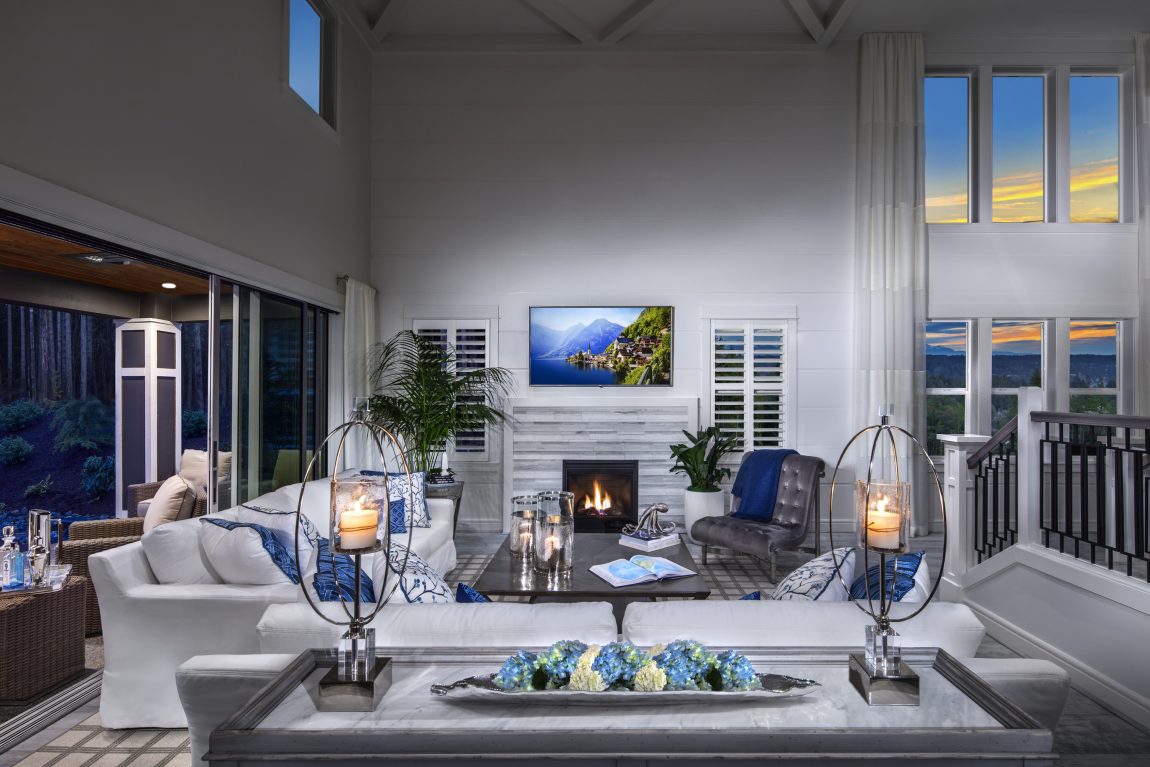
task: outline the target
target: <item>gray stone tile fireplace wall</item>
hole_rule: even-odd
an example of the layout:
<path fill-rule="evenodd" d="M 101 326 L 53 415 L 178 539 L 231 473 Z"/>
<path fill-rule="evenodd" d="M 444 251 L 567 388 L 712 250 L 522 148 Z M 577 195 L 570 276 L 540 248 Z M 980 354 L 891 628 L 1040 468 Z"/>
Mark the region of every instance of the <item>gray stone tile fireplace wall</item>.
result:
<path fill-rule="evenodd" d="M 672 518 L 681 521 L 686 478 L 670 473 L 671 461 L 668 445 L 683 440 L 682 430 L 698 429 L 699 400 L 693 397 L 634 397 L 608 396 L 604 397 L 545 397 L 512 399 L 507 402 L 513 421 L 504 432 L 504 486 L 505 508 L 510 509 L 510 498 L 516 494 L 562 487 L 564 460 L 633 460 L 638 462 L 639 486 L 638 511 L 655 502 L 667 503 Z"/>

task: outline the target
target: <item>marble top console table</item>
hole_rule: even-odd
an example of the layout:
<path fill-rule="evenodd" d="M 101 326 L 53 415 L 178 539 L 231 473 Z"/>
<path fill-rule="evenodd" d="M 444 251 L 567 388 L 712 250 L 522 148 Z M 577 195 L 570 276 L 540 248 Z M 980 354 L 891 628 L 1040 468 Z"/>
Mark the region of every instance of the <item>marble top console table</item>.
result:
<path fill-rule="evenodd" d="M 551 760 L 569 767 L 671 764 L 677 767 L 729 764 L 814 765 L 913 761 L 936 766 L 971 764 L 1053 766 L 1052 734 L 945 653 L 934 649 L 907 650 L 907 660 L 921 677 L 921 705 L 914 707 L 869 707 L 849 684 L 845 650 L 742 649 L 757 669 L 817 680 L 823 686 L 807 696 L 752 704 L 637 706 L 563 706 L 532 703 L 462 703 L 431 696 L 430 685 L 495 671 L 511 650 L 389 651 L 395 662 L 393 685 L 376 711 L 366 713 L 318 712 L 306 690 L 334 662 L 330 653 L 317 650 L 302 654 L 279 677 L 211 735 L 207 761 L 214 766 L 410 764 L 424 766 L 470 763 L 522 765 Z"/>

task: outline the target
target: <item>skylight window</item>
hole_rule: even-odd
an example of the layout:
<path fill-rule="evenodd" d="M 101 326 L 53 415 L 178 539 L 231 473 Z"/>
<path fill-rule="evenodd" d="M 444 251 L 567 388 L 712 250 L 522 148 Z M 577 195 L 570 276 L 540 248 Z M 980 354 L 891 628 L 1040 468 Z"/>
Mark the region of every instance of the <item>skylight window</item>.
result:
<path fill-rule="evenodd" d="M 293 91 L 317 114 L 330 124 L 334 124 L 332 74 L 333 22 L 318 5 L 309 0 L 288 0 L 288 82 Z"/>

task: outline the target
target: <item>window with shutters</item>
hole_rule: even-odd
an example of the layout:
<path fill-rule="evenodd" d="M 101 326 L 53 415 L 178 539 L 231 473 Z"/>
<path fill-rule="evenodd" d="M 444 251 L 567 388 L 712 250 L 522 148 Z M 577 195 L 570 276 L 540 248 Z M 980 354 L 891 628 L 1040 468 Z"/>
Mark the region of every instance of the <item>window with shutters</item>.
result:
<path fill-rule="evenodd" d="M 791 416 L 793 401 L 789 357 L 793 344 L 791 323 L 784 321 L 750 320 L 713 320 L 711 324 L 711 423 L 727 434 L 737 437 L 739 453 L 752 450 L 787 446 L 793 437 Z"/>
<path fill-rule="evenodd" d="M 428 320 L 420 319 L 413 322 L 414 332 L 439 344 L 452 346 L 455 353 L 455 372 L 461 375 L 490 365 L 490 351 L 491 321 L 486 319 L 474 320 Z M 449 455 L 449 461 L 489 461 L 489 435 L 486 425 L 479 423 L 472 429 L 462 431 L 457 437 Z"/>

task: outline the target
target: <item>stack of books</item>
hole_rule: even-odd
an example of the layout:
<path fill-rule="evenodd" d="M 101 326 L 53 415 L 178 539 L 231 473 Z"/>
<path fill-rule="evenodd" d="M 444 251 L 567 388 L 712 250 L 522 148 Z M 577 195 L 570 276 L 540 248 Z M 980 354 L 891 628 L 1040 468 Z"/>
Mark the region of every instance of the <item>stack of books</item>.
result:
<path fill-rule="evenodd" d="M 677 533 L 652 533 L 645 530 L 640 530 L 632 533 L 621 533 L 619 543 L 623 546 L 646 552 L 650 552 L 679 546 L 679 537 Z"/>

